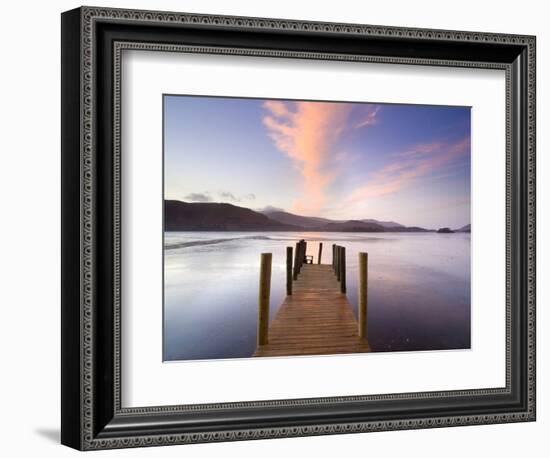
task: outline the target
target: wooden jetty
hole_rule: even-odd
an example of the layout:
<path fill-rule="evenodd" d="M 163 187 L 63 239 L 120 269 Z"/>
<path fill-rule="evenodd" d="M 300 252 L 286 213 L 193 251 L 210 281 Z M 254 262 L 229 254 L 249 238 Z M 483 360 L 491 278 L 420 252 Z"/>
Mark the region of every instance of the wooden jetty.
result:
<path fill-rule="evenodd" d="M 297 242 L 293 266 L 292 267 L 293 247 L 287 247 L 287 295 L 273 320 L 269 324 L 269 297 L 271 274 L 271 253 L 263 253 L 262 258 L 260 280 L 258 328 L 258 344 L 253 356 L 257 357 L 361 353 L 370 351 L 366 331 L 367 287 L 367 253 L 359 253 L 359 322 L 355 317 L 346 295 L 345 270 L 345 248 L 333 244 L 333 264 L 321 264 L 322 244 L 319 249 L 318 263 L 313 265 L 313 256 L 306 257 L 306 241 Z"/>

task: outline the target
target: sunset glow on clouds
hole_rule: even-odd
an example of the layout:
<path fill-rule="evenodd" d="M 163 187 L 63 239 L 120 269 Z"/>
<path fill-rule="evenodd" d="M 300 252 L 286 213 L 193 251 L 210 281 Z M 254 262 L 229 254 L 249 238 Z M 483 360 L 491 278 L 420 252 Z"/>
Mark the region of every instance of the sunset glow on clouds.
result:
<path fill-rule="evenodd" d="M 408 225 L 459 227 L 470 222 L 470 109 L 466 107 L 449 107 L 355 103 L 297 101 L 179 96 L 166 96 L 165 104 L 165 197 L 191 201 L 188 197 L 207 195 L 210 201 L 223 201 L 251 208 L 276 207 L 299 214 L 339 219 L 392 219 Z"/>
<path fill-rule="evenodd" d="M 319 214 L 327 200 L 327 190 L 330 184 L 338 176 L 338 168 L 336 162 L 347 159 L 347 155 L 337 150 L 337 140 L 349 130 L 349 118 L 354 105 L 345 103 L 315 102 L 288 102 L 269 100 L 264 102 L 263 106 L 267 113 L 263 119 L 269 135 L 278 149 L 293 160 L 304 178 L 303 193 L 294 203 L 292 210 L 300 214 L 311 215 Z M 344 206 L 351 206 L 369 199 L 400 192 L 415 180 L 419 179 L 452 160 L 457 156 L 470 153 L 470 140 L 469 136 L 454 144 L 439 142 L 417 145 L 412 149 L 395 154 L 395 160 L 374 173 L 366 180 L 366 184 L 355 189 L 344 202 Z M 361 128 L 373 125 L 377 122 L 377 116 L 380 106 L 374 106 L 351 128 Z"/>
<path fill-rule="evenodd" d="M 348 104 L 313 102 L 296 102 L 266 101 L 263 105 L 267 113 L 263 119 L 269 135 L 278 149 L 287 155 L 293 160 L 303 177 L 303 194 L 293 203 L 293 211 L 306 214 L 315 214 L 322 209 L 326 201 L 326 189 L 334 178 L 335 171 L 329 165 L 337 157 L 334 148 L 336 142 L 345 130 L 352 105 Z"/>
<path fill-rule="evenodd" d="M 348 199 L 347 204 L 352 204 L 366 200 L 402 191 L 415 180 L 419 179 L 436 170 L 460 156 L 470 154 L 470 140 L 469 136 L 453 144 L 435 143 L 428 145 L 420 145 L 416 148 L 397 155 L 394 161 L 373 173 L 365 185 L 355 190 Z"/>

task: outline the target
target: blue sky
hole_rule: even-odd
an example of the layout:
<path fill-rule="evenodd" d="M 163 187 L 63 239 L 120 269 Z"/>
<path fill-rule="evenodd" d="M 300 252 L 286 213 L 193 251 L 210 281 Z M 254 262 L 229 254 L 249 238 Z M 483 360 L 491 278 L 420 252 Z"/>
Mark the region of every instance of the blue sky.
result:
<path fill-rule="evenodd" d="M 297 101 L 166 95 L 164 99 L 164 130 L 165 198 L 191 202 L 198 201 L 226 202 L 254 209 L 261 209 L 269 206 L 304 215 L 341 219 L 357 219 L 372 218 L 431 228 L 446 226 L 459 227 L 470 222 L 470 108 L 413 105 Z"/>

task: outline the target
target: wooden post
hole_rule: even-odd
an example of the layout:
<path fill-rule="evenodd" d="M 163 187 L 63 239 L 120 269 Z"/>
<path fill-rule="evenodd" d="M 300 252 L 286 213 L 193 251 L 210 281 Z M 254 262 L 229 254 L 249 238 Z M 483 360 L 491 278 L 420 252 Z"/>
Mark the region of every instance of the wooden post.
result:
<path fill-rule="evenodd" d="M 306 262 L 307 246 L 307 242 L 303 241 L 303 249 L 302 260 L 302 264 L 305 264 Z"/>
<path fill-rule="evenodd" d="M 302 260 L 302 255 L 301 255 L 303 247 L 302 241 L 299 241 L 298 244 L 297 249 L 296 266 L 297 274 L 298 276 L 301 270 Z"/>
<path fill-rule="evenodd" d="M 332 264 L 333 272 L 335 269 L 335 244 L 332 244 Z"/>
<path fill-rule="evenodd" d="M 298 275 L 299 271 L 299 256 L 300 242 L 297 242 L 296 244 L 294 256 L 294 267 L 293 271 L 294 275 L 293 279 L 296 280 L 297 280 Z"/>
<path fill-rule="evenodd" d="M 302 256 L 303 244 L 303 240 L 300 240 L 297 245 L 296 262 L 296 276 L 300 273 L 302 264 Z"/>
<path fill-rule="evenodd" d="M 340 253 L 339 260 L 340 258 L 340 283 L 341 291 L 342 293 L 346 293 L 346 268 L 345 251 L 345 247 L 339 247 L 341 248 Z"/>
<path fill-rule="evenodd" d="M 359 270 L 358 268 L 359 275 L 358 302 L 358 333 L 360 338 L 367 339 L 367 316 L 368 294 L 368 253 L 359 252 Z"/>
<path fill-rule="evenodd" d="M 286 248 L 286 285 L 287 295 L 292 295 L 292 285 L 293 277 L 292 272 L 293 252 L 293 248 L 290 246 Z"/>
<path fill-rule="evenodd" d="M 338 281 L 340 281 L 340 276 L 341 272 L 340 267 L 340 262 L 341 248 L 338 244 L 336 247 L 336 276 Z"/>
<path fill-rule="evenodd" d="M 259 310 L 258 319 L 257 342 L 258 346 L 265 345 L 268 343 L 269 310 L 270 291 L 271 283 L 272 254 L 270 253 L 262 253 L 261 256 L 260 277 L 259 286 Z"/>
<path fill-rule="evenodd" d="M 318 262 L 318 264 L 321 264 L 322 252 L 323 247 L 323 243 L 321 241 L 319 244 Z"/>

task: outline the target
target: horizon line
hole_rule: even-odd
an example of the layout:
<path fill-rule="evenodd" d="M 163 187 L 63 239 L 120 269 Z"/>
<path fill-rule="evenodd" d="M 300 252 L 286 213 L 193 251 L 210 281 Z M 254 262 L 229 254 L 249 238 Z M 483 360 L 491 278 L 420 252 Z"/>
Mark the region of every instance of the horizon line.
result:
<path fill-rule="evenodd" d="M 407 227 L 417 227 L 425 229 L 424 227 L 415 224 L 411 225 L 405 225 L 394 220 L 388 220 L 383 218 L 379 219 L 373 217 L 361 218 L 337 219 L 311 215 L 304 215 L 290 212 L 284 209 L 273 207 L 272 212 L 283 212 L 294 216 L 306 218 L 313 218 L 327 220 L 331 222 L 347 222 L 356 221 L 363 222 L 363 220 L 373 220 L 378 222 L 382 222 L 398 224 Z M 187 204 L 223 204 L 246 209 L 263 214 L 268 205 L 263 209 L 255 209 L 230 202 L 222 201 L 207 201 L 203 202 L 197 201 L 189 201 L 171 198 L 165 198 L 164 196 L 163 201 L 174 201 Z M 471 225 L 471 221 L 459 227 L 460 228 Z M 439 229 L 447 227 L 442 225 Z M 428 229 L 431 230 L 438 230 L 436 229 Z"/>

